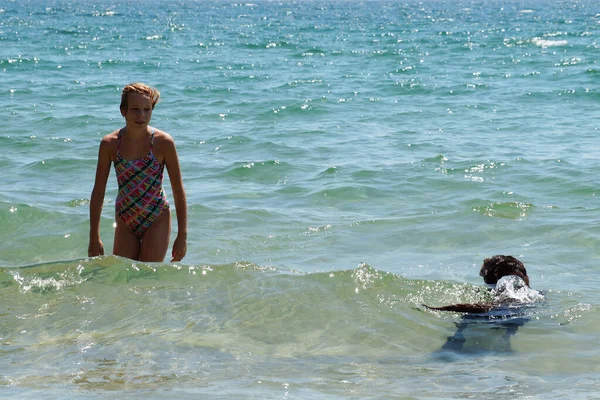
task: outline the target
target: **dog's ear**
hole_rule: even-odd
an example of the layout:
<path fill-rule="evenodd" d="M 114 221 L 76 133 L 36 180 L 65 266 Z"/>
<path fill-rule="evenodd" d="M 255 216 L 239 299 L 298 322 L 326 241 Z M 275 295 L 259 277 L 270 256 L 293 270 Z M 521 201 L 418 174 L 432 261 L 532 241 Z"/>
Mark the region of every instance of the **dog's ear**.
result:
<path fill-rule="evenodd" d="M 480 274 L 483 278 L 485 283 L 490 284 L 495 284 L 499 278 L 498 275 L 498 268 L 500 263 L 504 261 L 504 256 L 497 255 L 490 258 L 485 258 L 480 271 Z"/>
<path fill-rule="evenodd" d="M 481 267 L 479 275 L 483 277 L 485 277 L 488 273 L 492 259 L 490 258 L 485 258 Z"/>

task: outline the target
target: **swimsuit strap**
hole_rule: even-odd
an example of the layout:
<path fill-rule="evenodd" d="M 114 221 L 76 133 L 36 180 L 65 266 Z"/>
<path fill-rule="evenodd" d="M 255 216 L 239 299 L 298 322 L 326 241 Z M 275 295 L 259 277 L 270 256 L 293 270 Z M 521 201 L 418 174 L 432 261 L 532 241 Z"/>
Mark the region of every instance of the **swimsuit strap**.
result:
<path fill-rule="evenodd" d="M 154 128 L 151 128 L 151 151 L 153 150 L 154 138 L 155 131 Z"/>
<path fill-rule="evenodd" d="M 121 139 L 123 132 L 124 129 L 121 129 L 118 134 L 117 152 L 118 155 L 120 155 Z"/>

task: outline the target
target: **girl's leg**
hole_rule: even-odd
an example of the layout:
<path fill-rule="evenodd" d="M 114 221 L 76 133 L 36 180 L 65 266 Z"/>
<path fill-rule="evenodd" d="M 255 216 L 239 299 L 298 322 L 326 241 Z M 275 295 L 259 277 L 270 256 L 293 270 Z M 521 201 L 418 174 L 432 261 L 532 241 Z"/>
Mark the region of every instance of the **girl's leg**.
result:
<path fill-rule="evenodd" d="M 160 262 L 164 261 L 169 245 L 171 226 L 171 214 L 170 209 L 165 209 L 155 220 L 145 233 L 141 245 L 139 256 L 139 261 L 154 262 Z"/>
<path fill-rule="evenodd" d="M 117 215 L 116 217 L 116 226 L 114 238 L 113 253 L 115 255 L 128 258 L 134 260 L 138 260 L 140 252 L 141 245 L 140 241 L 126 223 L 121 220 Z"/>

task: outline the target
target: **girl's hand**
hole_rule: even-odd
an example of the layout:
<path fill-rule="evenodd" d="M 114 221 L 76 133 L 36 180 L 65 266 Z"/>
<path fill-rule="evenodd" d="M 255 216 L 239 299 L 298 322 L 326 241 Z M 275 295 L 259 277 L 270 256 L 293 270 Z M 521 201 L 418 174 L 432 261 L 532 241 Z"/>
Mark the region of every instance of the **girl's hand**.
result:
<path fill-rule="evenodd" d="M 88 249 L 88 257 L 93 257 L 101 255 L 104 255 L 104 249 L 102 241 L 99 239 L 96 241 L 90 241 Z"/>
<path fill-rule="evenodd" d="M 172 250 L 172 257 L 171 262 L 176 261 L 181 261 L 185 256 L 187 251 L 186 238 L 187 235 L 183 234 L 178 234 L 174 242 Z"/>

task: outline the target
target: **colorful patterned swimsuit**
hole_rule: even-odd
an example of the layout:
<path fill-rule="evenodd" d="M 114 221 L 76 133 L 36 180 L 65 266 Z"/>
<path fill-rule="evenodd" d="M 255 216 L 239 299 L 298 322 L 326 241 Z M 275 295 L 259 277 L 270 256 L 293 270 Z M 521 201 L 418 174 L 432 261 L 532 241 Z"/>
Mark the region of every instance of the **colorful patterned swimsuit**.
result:
<path fill-rule="evenodd" d="M 169 207 L 162 185 L 164 166 L 159 163 L 153 152 L 154 129 L 151 129 L 151 146 L 148 155 L 140 159 L 134 160 L 125 160 L 120 153 L 121 137 L 124 130 L 120 131 L 118 136 L 117 155 L 114 165 L 119 188 L 116 203 L 116 213 L 130 228 L 138 238 L 142 239 L 145 233 L 160 214 Z"/>

